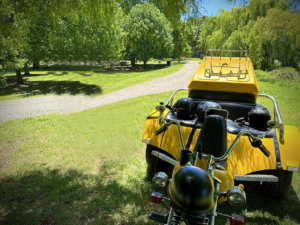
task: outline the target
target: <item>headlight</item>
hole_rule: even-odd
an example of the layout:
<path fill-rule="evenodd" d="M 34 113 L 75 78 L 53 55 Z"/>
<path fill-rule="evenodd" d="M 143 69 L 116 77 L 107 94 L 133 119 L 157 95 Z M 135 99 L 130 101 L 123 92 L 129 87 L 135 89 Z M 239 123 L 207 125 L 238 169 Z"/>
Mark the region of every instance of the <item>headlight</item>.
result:
<path fill-rule="evenodd" d="M 230 188 L 227 193 L 227 200 L 230 205 L 237 207 L 241 207 L 245 205 L 246 203 L 246 195 L 243 189 L 239 187 L 235 186 L 231 188 Z"/>
<path fill-rule="evenodd" d="M 167 185 L 169 178 L 168 180 L 168 175 L 166 173 L 162 172 L 158 172 L 158 174 L 157 172 L 153 178 L 152 182 L 153 186 L 157 189 L 164 189 Z"/>

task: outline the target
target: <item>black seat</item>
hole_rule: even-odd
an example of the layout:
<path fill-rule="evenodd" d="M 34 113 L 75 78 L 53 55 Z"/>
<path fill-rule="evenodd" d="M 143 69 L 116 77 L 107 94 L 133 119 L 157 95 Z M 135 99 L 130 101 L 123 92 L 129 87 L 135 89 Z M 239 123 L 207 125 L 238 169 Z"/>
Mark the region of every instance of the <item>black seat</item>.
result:
<path fill-rule="evenodd" d="M 226 122 L 224 117 L 217 115 L 210 115 L 205 118 L 205 119 L 202 126 L 197 142 L 202 142 L 202 149 L 204 154 L 210 154 L 216 157 L 220 157 L 223 156 L 227 149 L 227 139 Z"/>

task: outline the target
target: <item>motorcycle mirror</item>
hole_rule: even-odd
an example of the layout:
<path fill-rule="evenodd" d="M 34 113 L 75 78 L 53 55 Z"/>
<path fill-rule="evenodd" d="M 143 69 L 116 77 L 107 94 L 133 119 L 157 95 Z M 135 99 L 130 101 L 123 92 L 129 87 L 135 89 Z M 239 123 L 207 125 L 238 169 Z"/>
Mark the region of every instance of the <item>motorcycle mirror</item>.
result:
<path fill-rule="evenodd" d="M 283 125 L 279 122 L 274 120 L 269 120 L 267 123 L 269 127 L 276 128 L 281 128 L 282 126 Z"/>

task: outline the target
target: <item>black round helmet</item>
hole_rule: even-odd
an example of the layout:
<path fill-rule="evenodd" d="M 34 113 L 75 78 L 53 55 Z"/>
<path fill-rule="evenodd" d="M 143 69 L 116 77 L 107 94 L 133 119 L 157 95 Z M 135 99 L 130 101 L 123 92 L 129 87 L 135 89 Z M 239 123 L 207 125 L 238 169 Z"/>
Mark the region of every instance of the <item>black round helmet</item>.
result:
<path fill-rule="evenodd" d="M 192 99 L 188 98 L 181 98 L 174 104 L 173 108 L 174 110 L 177 114 L 180 119 L 190 119 L 193 115 L 195 108 L 194 104 Z"/>
<path fill-rule="evenodd" d="M 205 116 L 205 112 L 209 109 L 221 109 L 221 106 L 218 104 L 214 102 L 204 101 L 201 102 L 200 101 L 197 107 L 196 113 L 198 117 L 199 120 L 202 121 L 203 121 Z"/>
<path fill-rule="evenodd" d="M 176 172 L 173 176 L 172 180 L 168 188 L 170 198 L 172 203 L 174 207 L 179 209 L 189 215 L 198 216 L 203 216 L 210 212 L 214 205 L 214 186 L 213 182 L 211 178 L 207 172 L 198 167 L 192 166 L 184 166 Z"/>

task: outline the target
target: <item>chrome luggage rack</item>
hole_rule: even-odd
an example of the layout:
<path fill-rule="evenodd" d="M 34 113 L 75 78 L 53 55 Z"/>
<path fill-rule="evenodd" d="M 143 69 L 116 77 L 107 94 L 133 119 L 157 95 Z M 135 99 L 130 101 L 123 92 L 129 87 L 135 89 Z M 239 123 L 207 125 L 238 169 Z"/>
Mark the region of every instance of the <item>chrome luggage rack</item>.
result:
<path fill-rule="evenodd" d="M 239 79 L 237 80 L 244 79 L 245 79 L 248 73 L 246 69 L 247 60 L 247 51 L 245 50 L 229 50 L 213 49 L 209 49 L 208 51 L 207 49 L 204 66 L 205 72 L 204 76 L 207 78 L 209 78 L 212 76 L 232 77 L 236 77 Z M 246 54 L 246 57 L 241 57 L 243 56 L 237 57 L 239 58 L 239 62 L 238 66 L 231 66 L 232 51 L 233 52 L 237 52 L 244 53 L 245 56 Z M 238 69 L 237 72 L 238 73 L 233 73 L 232 70 L 228 71 L 230 72 L 226 74 L 222 74 L 221 69 L 220 72 L 216 73 L 213 72 L 213 67 L 226 68 L 231 68 Z M 230 56 L 229 65 L 221 65 L 222 52 L 230 52 Z M 221 52 L 221 55 L 219 61 L 219 65 L 212 65 L 212 62 L 213 52 Z M 210 57 L 210 67 L 208 68 L 206 68 L 206 61 L 208 57 Z M 241 69 L 241 59 L 244 58 L 245 60 L 245 62 L 244 69 Z M 212 52 L 210 56 L 208 54 L 208 52 Z"/>

